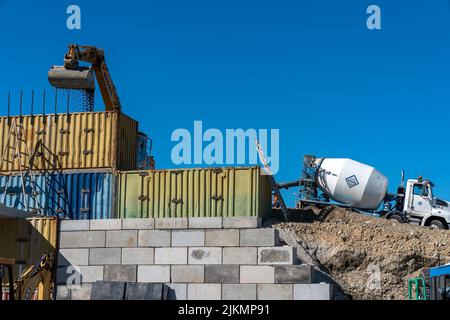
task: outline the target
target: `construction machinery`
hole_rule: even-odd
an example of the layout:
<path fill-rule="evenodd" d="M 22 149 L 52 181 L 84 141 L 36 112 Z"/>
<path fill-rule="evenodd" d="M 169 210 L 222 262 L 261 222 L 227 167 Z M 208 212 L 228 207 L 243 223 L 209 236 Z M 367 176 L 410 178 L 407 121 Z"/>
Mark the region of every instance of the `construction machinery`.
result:
<path fill-rule="evenodd" d="M 106 63 L 104 50 L 93 46 L 70 44 L 67 52 L 64 57 L 64 66 L 52 66 L 48 73 L 48 79 L 51 85 L 59 89 L 68 89 L 81 90 L 86 93 L 86 100 L 85 111 L 94 111 L 93 100 L 93 93 L 95 89 L 95 78 L 100 89 L 106 111 L 112 111 L 121 113 L 121 103 L 117 91 Z M 151 156 L 152 140 L 145 134 L 139 131 L 137 150 L 138 151 L 137 168 L 144 170 L 155 168 L 155 159 Z M 81 66 L 79 62 L 85 62 L 91 64 L 87 66 Z"/>
<path fill-rule="evenodd" d="M 421 177 L 414 179 L 408 179 L 405 187 L 403 171 L 400 185 L 397 189 L 397 193 L 388 193 L 388 179 L 375 168 L 350 159 L 342 158 L 317 158 L 313 156 L 305 156 L 301 178 L 293 182 L 279 184 L 279 188 L 289 188 L 297 186 L 299 189 L 297 207 L 302 208 L 309 206 L 324 207 L 331 205 L 347 208 L 356 211 L 386 218 L 402 223 L 412 223 L 442 229 L 448 229 L 450 225 L 450 202 L 439 199 L 433 193 L 434 183 Z"/>
<path fill-rule="evenodd" d="M 48 79 L 51 85 L 57 88 L 66 89 L 76 89 L 89 91 L 93 91 L 95 87 L 94 76 L 94 72 L 107 111 L 121 111 L 121 106 L 119 98 L 106 63 L 103 49 L 85 45 L 69 44 L 67 52 L 64 57 L 64 66 L 52 66 L 48 73 Z M 92 66 L 80 66 L 80 61 L 89 63 Z"/>
<path fill-rule="evenodd" d="M 12 269 L 15 264 L 15 259 L 10 259 L 0 258 L 0 283 L 3 283 L 2 279 L 5 271 L 7 271 L 8 277 L 8 292 L 4 295 L 0 295 L 0 300 L 6 298 L 9 300 L 31 300 L 35 298 L 35 294 L 37 289 L 37 300 L 49 300 L 51 297 L 52 285 L 54 278 L 55 258 L 54 254 L 44 254 L 39 263 L 30 267 L 23 272 L 17 280 L 13 281 L 13 273 Z"/>
<path fill-rule="evenodd" d="M 283 214 L 285 220 L 288 221 L 289 219 L 289 213 L 281 193 L 277 183 L 276 182 L 264 153 L 263 147 L 259 144 L 258 140 L 255 140 L 255 143 L 259 158 L 264 167 L 264 169 L 269 178 L 269 181 L 271 185 L 271 188 L 274 194 L 274 199 L 273 203 L 275 207 L 280 207 Z"/>
<path fill-rule="evenodd" d="M 408 300 L 450 300 L 450 264 L 437 267 L 427 268 L 422 271 L 420 276 L 408 280 Z"/>

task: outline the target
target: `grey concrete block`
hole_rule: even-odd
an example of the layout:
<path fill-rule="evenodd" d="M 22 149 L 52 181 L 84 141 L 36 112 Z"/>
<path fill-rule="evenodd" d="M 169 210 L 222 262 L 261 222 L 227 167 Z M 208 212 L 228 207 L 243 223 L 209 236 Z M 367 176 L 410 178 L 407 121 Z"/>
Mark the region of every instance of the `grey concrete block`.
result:
<path fill-rule="evenodd" d="M 85 248 L 87 249 L 59 249 L 58 264 L 59 266 L 72 265 L 79 266 L 84 265 L 88 265 L 89 255 L 89 249 Z"/>
<path fill-rule="evenodd" d="M 103 280 L 104 274 L 104 266 L 81 266 L 79 267 L 81 274 L 81 279 L 82 283 L 92 283 L 94 282 Z"/>
<path fill-rule="evenodd" d="M 293 300 L 293 284 L 258 284 L 257 288 L 258 292 L 258 300 Z"/>
<path fill-rule="evenodd" d="M 71 294 L 70 290 L 67 286 L 63 285 L 59 285 L 61 286 L 57 286 L 56 291 L 56 300 L 71 300 Z"/>
<path fill-rule="evenodd" d="M 126 283 L 118 281 L 98 281 L 100 282 L 93 283 L 92 286 L 91 296 L 91 300 L 124 300 L 125 294 L 125 287 Z"/>
<path fill-rule="evenodd" d="M 151 265 L 153 266 L 147 265 L 149 266 L 138 266 L 138 277 L 137 281 L 140 282 L 146 282 L 159 283 L 170 282 L 170 266 L 159 266 Z"/>
<path fill-rule="evenodd" d="M 198 283 L 196 282 L 203 283 L 204 281 L 204 265 L 171 265 L 171 281 L 174 283 Z"/>
<path fill-rule="evenodd" d="M 127 218 L 122 220 L 122 229 L 126 230 L 129 229 L 133 229 L 137 230 L 144 229 L 154 229 L 154 219 L 152 218 Z"/>
<path fill-rule="evenodd" d="M 138 243 L 139 247 L 167 247 L 171 246 L 171 230 L 139 230 L 138 237 Z"/>
<path fill-rule="evenodd" d="M 68 231 L 89 231 L 90 229 L 90 224 L 89 220 L 61 220 L 60 225 L 60 230 L 61 232 Z"/>
<path fill-rule="evenodd" d="M 104 266 L 74 266 L 70 265 L 57 268 L 57 284 L 66 285 L 78 285 L 86 283 L 90 283 L 103 280 L 104 272 Z"/>
<path fill-rule="evenodd" d="M 122 220 L 120 219 L 96 219 L 94 220 L 90 220 L 90 230 L 120 230 L 122 227 Z"/>
<path fill-rule="evenodd" d="M 312 283 L 313 273 L 313 268 L 308 265 L 290 265 L 292 266 L 287 265 L 283 266 L 279 265 L 280 266 L 275 266 L 275 283 L 299 283 L 308 284 Z"/>
<path fill-rule="evenodd" d="M 75 289 L 71 289 L 71 300 L 90 300 L 91 296 L 92 286 L 92 284 L 84 284 L 79 288 Z"/>
<path fill-rule="evenodd" d="M 257 291 L 256 284 L 223 284 L 222 287 L 222 299 L 225 300 L 256 300 L 256 293 Z"/>
<path fill-rule="evenodd" d="M 90 249 L 90 253 L 89 264 L 92 265 L 102 265 L 121 264 L 121 249 L 119 248 L 92 248 L 94 249 Z"/>
<path fill-rule="evenodd" d="M 239 229 L 224 229 L 220 230 L 206 230 L 205 237 L 205 246 L 212 246 L 221 247 L 230 246 L 234 247 L 239 246 Z"/>
<path fill-rule="evenodd" d="M 223 217 L 223 228 L 260 228 L 261 226 L 261 218 L 257 217 Z"/>
<path fill-rule="evenodd" d="M 101 247 L 105 247 L 105 231 L 72 231 L 68 232 L 60 232 L 60 248 L 80 248 Z"/>
<path fill-rule="evenodd" d="M 227 283 L 229 284 L 234 283 L 236 284 L 240 282 L 240 270 L 239 265 L 205 265 L 205 274 L 204 283 Z"/>
<path fill-rule="evenodd" d="M 154 263 L 157 264 L 187 264 L 187 248 L 185 247 L 180 247 L 176 248 L 155 248 L 155 254 Z"/>
<path fill-rule="evenodd" d="M 199 246 L 204 246 L 205 240 L 205 231 L 203 230 L 175 230 L 173 231 L 172 232 L 172 241 L 171 245 L 172 247 L 176 247 Z"/>
<path fill-rule="evenodd" d="M 117 281 L 132 282 L 136 282 L 137 280 L 137 266 L 135 265 L 109 265 L 104 267 L 104 280 L 107 281 Z"/>
<path fill-rule="evenodd" d="M 279 245 L 279 235 L 278 230 L 270 228 L 264 229 L 244 229 L 240 230 L 240 246 L 275 246 Z"/>
<path fill-rule="evenodd" d="M 222 221 L 222 217 L 190 217 L 188 220 L 188 225 L 189 229 L 221 229 L 223 225 Z"/>
<path fill-rule="evenodd" d="M 155 218 L 155 229 L 187 229 L 188 227 L 188 218 Z"/>
<path fill-rule="evenodd" d="M 294 284 L 294 300 L 331 300 L 333 297 L 333 285 L 325 283 L 321 283 L 319 284 Z"/>
<path fill-rule="evenodd" d="M 188 300 L 221 300 L 221 284 L 188 284 Z"/>
<path fill-rule="evenodd" d="M 287 246 L 281 247 L 258 247 L 258 264 L 263 265 L 290 265 L 294 264 L 295 250 L 293 247 Z"/>
<path fill-rule="evenodd" d="M 186 300 L 187 298 L 187 284 L 175 283 L 168 283 L 166 284 L 165 285 L 165 289 L 167 292 L 167 300 Z"/>
<path fill-rule="evenodd" d="M 188 264 L 222 264 L 222 248 L 218 247 L 190 247 L 188 254 Z"/>
<path fill-rule="evenodd" d="M 240 266 L 240 283 L 274 283 L 274 267 L 270 266 Z"/>
<path fill-rule="evenodd" d="M 156 283 L 127 283 L 126 288 L 125 296 L 125 300 L 166 300 L 167 291 L 164 287 L 165 285 L 160 283 L 154 284 Z"/>
<path fill-rule="evenodd" d="M 106 247 L 136 247 L 137 245 L 137 230 L 115 230 L 111 231 L 106 231 Z"/>
<path fill-rule="evenodd" d="M 153 264 L 154 262 L 154 248 L 123 248 L 122 251 L 122 264 L 125 265 L 136 265 Z"/>
<path fill-rule="evenodd" d="M 250 265 L 257 265 L 257 247 L 227 247 L 223 249 L 223 264 L 229 264 Z"/>
<path fill-rule="evenodd" d="M 81 282 L 81 274 L 79 270 L 79 267 L 75 267 L 71 265 L 67 265 L 69 266 L 60 266 L 57 268 L 56 277 L 56 281 L 57 285 L 63 285 L 80 284 Z M 68 284 L 69 276 L 71 280 L 72 279 Z"/>

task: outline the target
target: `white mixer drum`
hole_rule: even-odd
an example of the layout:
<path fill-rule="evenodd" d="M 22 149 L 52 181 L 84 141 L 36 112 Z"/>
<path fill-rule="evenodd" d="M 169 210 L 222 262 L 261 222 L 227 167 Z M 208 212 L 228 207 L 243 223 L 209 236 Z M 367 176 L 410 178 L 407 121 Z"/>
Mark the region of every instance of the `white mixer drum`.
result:
<path fill-rule="evenodd" d="M 322 158 L 315 161 L 318 166 L 316 180 L 319 187 L 325 193 L 332 199 L 343 204 L 347 204 L 360 209 L 377 209 L 387 193 L 388 179 L 375 168 L 347 158 Z"/>

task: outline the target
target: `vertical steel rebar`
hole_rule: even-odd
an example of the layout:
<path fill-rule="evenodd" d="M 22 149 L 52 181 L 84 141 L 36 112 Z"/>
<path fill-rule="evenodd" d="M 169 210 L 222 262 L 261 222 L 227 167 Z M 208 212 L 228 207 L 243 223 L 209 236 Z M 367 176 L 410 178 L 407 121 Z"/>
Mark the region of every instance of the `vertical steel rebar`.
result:
<path fill-rule="evenodd" d="M 55 108 L 54 112 L 55 116 L 55 122 L 56 120 L 57 109 L 58 97 L 58 88 L 55 88 L 55 106 L 54 106 Z"/>
<path fill-rule="evenodd" d="M 32 89 L 31 98 L 31 108 L 30 112 L 31 116 L 33 116 L 34 108 L 34 89 Z"/>
<path fill-rule="evenodd" d="M 45 119 L 45 112 L 46 96 L 46 91 L 44 88 L 43 93 L 43 99 L 42 114 Z"/>
<path fill-rule="evenodd" d="M 11 103 L 10 91 L 8 91 L 8 104 L 7 119 L 7 123 L 9 127 L 10 125 L 10 101 Z"/>
<path fill-rule="evenodd" d="M 70 108 L 70 90 L 67 90 L 67 98 L 66 113 L 67 115 L 66 120 L 67 122 L 69 118 Z"/>
<path fill-rule="evenodd" d="M 23 120 L 22 115 L 22 108 L 23 94 L 23 90 L 21 90 L 20 93 L 19 111 L 19 121 L 22 125 Z"/>

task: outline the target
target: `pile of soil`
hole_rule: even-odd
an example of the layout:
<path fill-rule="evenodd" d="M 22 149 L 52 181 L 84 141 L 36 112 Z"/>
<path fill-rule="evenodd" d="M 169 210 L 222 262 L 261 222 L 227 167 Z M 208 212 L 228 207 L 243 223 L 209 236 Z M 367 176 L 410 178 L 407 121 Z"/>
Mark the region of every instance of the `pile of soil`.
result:
<path fill-rule="evenodd" d="M 319 211 L 315 209 L 295 213 L 296 222 L 279 223 L 272 226 L 279 230 L 281 239 L 289 245 L 296 247 L 298 256 L 301 261 L 315 266 L 326 274 L 330 275 L 336 283 L 335 297 L 339 298 L 368 299 L 407 299 L 407 280 L 420 274 L 422 268 L 437 266 L 450 263 L 450 231 L 434 229 L 408 224 L 404 224 L 339 208 L 329 207 Z"/>

